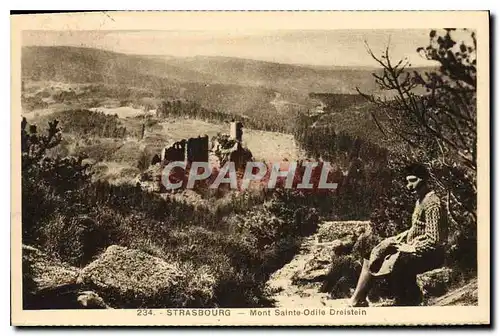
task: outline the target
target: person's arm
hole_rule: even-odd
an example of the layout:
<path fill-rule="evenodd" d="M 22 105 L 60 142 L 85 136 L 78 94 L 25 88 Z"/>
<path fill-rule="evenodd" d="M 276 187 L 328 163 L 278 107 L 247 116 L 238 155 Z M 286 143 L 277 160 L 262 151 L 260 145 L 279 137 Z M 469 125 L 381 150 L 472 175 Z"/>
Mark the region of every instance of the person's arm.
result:
<path fill-rule="evenodd" d="M 439 234 L 440 210 L 439 205 L 432 205 L 425 210 L 425 231 L 423 235 L 416 237 L 416 241 L 414 245 L 416 252 L 420 254 L 431 250 L 436 248 L 438 244 L 439 240 Z"/>
<path fill-rule="evenodd" d="M 402 232 L 395 236 L 394 237 L 394 238 L 396 242 L 400 242 L 405 241 L 403 240 L 407 237 L 409 230 L 410 229 L 406 230 Z"/>

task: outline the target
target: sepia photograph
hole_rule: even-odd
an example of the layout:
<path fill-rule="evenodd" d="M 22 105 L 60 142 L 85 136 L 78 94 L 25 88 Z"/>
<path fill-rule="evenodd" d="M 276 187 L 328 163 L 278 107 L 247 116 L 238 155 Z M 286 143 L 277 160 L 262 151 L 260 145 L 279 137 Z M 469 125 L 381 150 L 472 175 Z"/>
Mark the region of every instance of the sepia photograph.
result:
<path fill-rule="evenodd" d="M 19 306 L 18 324 L 66 324 L 58 312 L 68 311 L 75 320 L 91 311 L 141 323 L 175 323 L 177 318 L 193 319 L 193 323 L 232 324 L 230 318 L 268 325 L 371 324 L 378 311 L 395 316 L 391 325 L 405 321 L 409 307 L 431 312 L 434 317 L 421 324 L 437 324 L 457 308 L 466 323 L 489 323 L 489 86 L 488 72 L 488 12 L 470 12 L 471 24 L 451 27 L 434 19 L 425 27 L 405 26 L 402 12 L 390 15 L 403 21 L 391 28 L 363 26 L 301 26 L 297 19 L 295 28 L 268 25 L 230 26 L 238 17 L 216 30 L 202 24 L 179 28 L 173 23 L 146 29 L 144 25 L 127 26 L 126 15 L 148 21 L 145 12 L 92 13 L 29 15 L 17 20 L 17 70 L 13 64 L 12 157 L 18 168 L 12 177 L 13 195 L 12 277 L 19 277 L 18 289 L 11 292 Z M 72 29 L 73 22 L 85 23 L 88 14 L 113 26 L 89 24 L 85 29 Z M 52 24 L 37 26 L 44 15 Z M 377 13 L 344 13 L 343 15 L 371 14 L 376 23 Z M 257 13 L 242 13 L 248 22 Z M 191 22 L 203 13 L 192 13 Z M 56 23 L 68 20 L 68 28 Z M 176 13 L 155 13 L 159 17 Z"/>

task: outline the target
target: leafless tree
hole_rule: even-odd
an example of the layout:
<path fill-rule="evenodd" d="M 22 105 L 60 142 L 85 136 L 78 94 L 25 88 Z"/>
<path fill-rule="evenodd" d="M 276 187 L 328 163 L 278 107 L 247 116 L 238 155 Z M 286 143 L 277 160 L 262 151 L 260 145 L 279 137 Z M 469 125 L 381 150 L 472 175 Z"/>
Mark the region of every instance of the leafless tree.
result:
<path fill-rule="evenodd" d="M 388 92 L 388 95 L 368 95 L 357 89 L 359 93 L 378 107 L 377 111 L 371 114 L 384 136 L 393 136 L 402 140 L 412 148 L 422 150 L 437 149 L 442 164 L 452 164 L 458 162 L 471 170 L 476 171 L 476 150 L 477 140 L 476 117 L 476 40 L 474 32 L 470 33 L 472 44 L 467 46 L 464 41 L 459 44 L 453 40 L 451 34 L 455 29 L 446 29 L 445 35 L 440 36 L 433 30 L 430 34 L 430 45 L 426 48 L 418 48 L 417 51 L 424 57 L 435 62 L 440 67 L 434 71 L 426 71 L 422 74 L 418 71 L 410 71 L 411 65 L 407 60 L 392 61 L 389 54 L 389 45 L 380 57 L 376 56 L 367 44 L 367 50 L 372 57 L 382 68 L 382 73 L 373 73 L 374 78 L 381 90 Z"/>
<path fill-rule="evenodd" d="M 461 217 L 460 221 L 464 222 L 464 216 L 471 219 L 466 221 L 471 224 L 476 222 L 476 186 L 477 154 L 476 91 L 477 87 L 476 68 L 476 37 L 474 32 L 449 28 L 439 35 L 434 29 L 429 34 L 430 41 L 428 47 L 416 49 L 425 58 L 434 62 L 435 66 L 425 69 L 412 69 L 409 61 L 405 59 L 394 62 L 389 55 L 389 45 L 379 57 L 366 45 L 368 54 L 382 67 L 380 72 L 372 74 L 383 94 L 371 95 L 356 91 L 376 106 L 376 110 L 370 113 L 384 137 L 404 144 L 403 155 L 415 157 L 431 166 L 435 183 L 447 193 L 449 212 L 454 222 L 459 225 L 453 215 Z M 458 42 L 454 34 L 462 35 L 463 39 Z"/>

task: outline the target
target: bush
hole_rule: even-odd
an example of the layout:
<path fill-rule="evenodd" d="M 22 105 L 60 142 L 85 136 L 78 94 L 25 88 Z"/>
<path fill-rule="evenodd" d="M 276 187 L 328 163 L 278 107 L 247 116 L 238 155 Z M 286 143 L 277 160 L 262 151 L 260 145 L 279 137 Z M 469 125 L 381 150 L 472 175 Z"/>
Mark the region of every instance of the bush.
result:
<path fill-rule="evenodd" d="M 138 158 L 137 168 L 142 172 L 149 168 L 151 161 L 153 157 L 153 154 L 146 150 L 143 150 L 140 155 L 139 160 Z"/>
<path fill-rule="evenodd" d="M 113 235 L 115 230 L 105 222 L 99 222 L 92 219 L 85 215 L 79 216 L 72 216 L 56 214 L 55 218 L 41 228 L 40 233 L 40 238 L 45 251 L 56 256 L 74 266 L 82 267 L 87 264 L 100 252 L 108 246 L 112 244 Z"/>
<path fill-rule="evenodd" d="M 351 255 L 341 255 L 343 256 L 334 255 L 332 258 L 332 263 L 329 271 L 321 287 L 321 291 L 330 293 L 331 297 L 335 299 L 342 298 L 351 297 L 352 291 L 356 286 L 361 270 L 361 265 L 358 260 Z"/>

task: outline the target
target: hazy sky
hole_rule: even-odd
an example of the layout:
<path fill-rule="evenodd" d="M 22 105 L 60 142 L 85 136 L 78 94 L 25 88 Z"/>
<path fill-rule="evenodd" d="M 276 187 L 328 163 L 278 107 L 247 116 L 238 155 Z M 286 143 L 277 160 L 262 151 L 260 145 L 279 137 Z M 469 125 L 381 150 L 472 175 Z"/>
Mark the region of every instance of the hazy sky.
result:
<path fill-rule="evenodd" d="M 430 64 L 415 52 L 417 48 L 427 46 L 429 42 L 429 30 L 406 30 L 339 30 L 317 31 L 200 31 L 35 31 L 24 31 L 23 36 L 23 46 L 39 45 L 48 46 L 58 45 L 90 47 L 131 54 L 185 56 L 207 55 L 212 56 L 226 56 L 289 63 L 335 66 L 378 66 L 367 53 L 364 42 L 366 42 L 376 54 L 381 54 L 390 40 L 390 50 L 392 58 L 397 59 L 408 57 L 413 66 Z"/>

